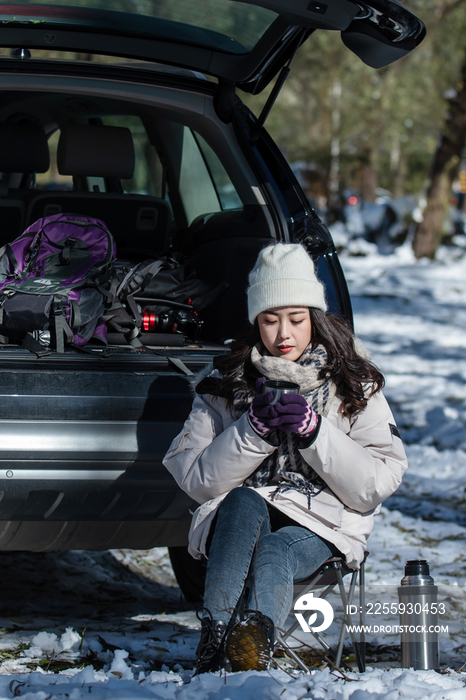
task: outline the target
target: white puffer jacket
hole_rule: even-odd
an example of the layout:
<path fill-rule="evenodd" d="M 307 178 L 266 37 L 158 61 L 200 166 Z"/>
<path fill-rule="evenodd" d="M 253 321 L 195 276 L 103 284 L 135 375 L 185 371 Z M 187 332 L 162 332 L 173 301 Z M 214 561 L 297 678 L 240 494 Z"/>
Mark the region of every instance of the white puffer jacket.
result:
<path fill-rule="evenodd" d="M 301 450 L 302 456 L 329 487 L 312 497 L 311 510 L 308 509 L 307 496 L 292 489 L 279 493 L 271 500 L 276 486 L 256 488 L 267 501 L 298 523 L 332 543 L 344 554 L 350 567 L 357 569 L 363 558 L 367 539 L 373 527 L 374 515 L 381 505 L 399 486 L 407 465 L 406 455 L 391 412 L 384 395 L 380 392 L 369 399 L 366 409 L 351 420 L 339 414 L 340 399 L 333 400 L 327 417 L 322 418 L 319 432 L 311 446 Z M 206 541 L 217 507 L 230 490 L 241 485 L 275 448 L 253 430 L 245 413 L 235 421 L 223 399 L 205 395 L 196 395 L 191 412 L 180 433 L 173 441 L 163 462 L 180 487 L 201 505 L 193 515 L 189 536 L 189 551 L 195 559 L 205 555 Z"/>

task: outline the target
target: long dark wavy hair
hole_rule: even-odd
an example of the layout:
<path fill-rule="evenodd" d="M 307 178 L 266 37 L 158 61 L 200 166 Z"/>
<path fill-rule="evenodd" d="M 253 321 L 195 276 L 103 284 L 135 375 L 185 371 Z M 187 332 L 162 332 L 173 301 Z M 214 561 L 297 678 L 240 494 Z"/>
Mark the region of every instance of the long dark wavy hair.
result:
<path fill-rule="evenodd" d="M 337 388 L 337 395 L 341 400 L 340 412 L 347 417 L 354 416 L 365 409 L 368 399 L 384 387 L 384 377 L 374 364 L 359 354 L 356 349 L 353 331 L 345 320 L 329 313 L 325 313 L 318 309 L 310 308 L 311 328 L 311 342 L 313 348 L 320 344 L 325 347 L 328 357 L 328 365 L 321 370 L 321 378 L 330 376 Z M 256 344 L 261 342 L 257 319 L 250 331 L 239 336 L 232 344 L 232 349 L 229 355 L 216 358 L 214 365 L 221 375 L 221 379 L 217 379 L 215 394 L 226 398 L 228 407 L 232 409 L 235 393 L 239 390 L 246 390 L 254 394 L 256 381 L 260 374 L 251 361 L 251 350 Z M 370 390 L 365 392 L 368 385 Z"/>

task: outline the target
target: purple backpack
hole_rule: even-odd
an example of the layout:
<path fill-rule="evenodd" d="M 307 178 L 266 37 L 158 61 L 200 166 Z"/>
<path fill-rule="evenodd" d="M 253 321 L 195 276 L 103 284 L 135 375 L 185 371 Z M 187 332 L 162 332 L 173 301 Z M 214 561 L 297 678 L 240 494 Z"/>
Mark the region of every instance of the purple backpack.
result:
<path fill-rule="evenodd" d="M 105 334 L 105 325 L 99 321 L 111 296 L 107 289 L 116 255 L 115 243 L 112 235 L 101 220 L 73 214 L 60 213 L 52 216 L 41 218 L 30 226 L 12 242 L 0 249 L 0 333 L 11 342 L 21 342 L 35 352 L 39 343 L 34 346 L 32 340 L 40 340 L 44 350 L 49 341 L 59 352 L 63 352 L 65 342 L 79 347 L 85 345 L 92 336 Z"/>

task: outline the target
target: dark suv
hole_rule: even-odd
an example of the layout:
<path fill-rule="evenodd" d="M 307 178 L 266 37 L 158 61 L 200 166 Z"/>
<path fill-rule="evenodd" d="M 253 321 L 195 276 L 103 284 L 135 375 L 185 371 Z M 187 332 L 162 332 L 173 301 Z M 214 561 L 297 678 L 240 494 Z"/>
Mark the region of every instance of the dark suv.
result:
<path fill-rule="evenodd" d="M 71 6 L 53 1 L 0 4 L 0 245 L 5 245 L 36 219 L 65 211 L 103 219 L 115 237 L 119 258 L 136 262 L 169 253 L 187 261 L 202 282 L 221 291 L 203 313 L 201 335 L 194 340 L 190 334 L 166 333 L 139 349 L 115 340 L 107 347 L 89 342 L 85 352 L 72 348 L 39 356 L 20 345 L 0 344 L 0 550 L 25 550 L 184 547 L 193 503 L 177 487 L 162 465 L 163 455 L 191 408 L 193 375 L 207 367 L 213 356 L 228 352 L 228 342 L 246 322 L 245 291 L 248 273 L 262 247 L 274 240 L 302 242 L 315 259 L 332 311 L 352 319 L 348 292 L 330 235 L 310 206 L 291 171 L 262 124 L 295 51 L 315 31 L 340 31 L 344 44 L 372 67 L 381 67 L 407 54 L 424 38 L 424 24 L 395 0 L 270 0 L 238 2 L 234 0 L 75 0 Z M 236 87 L 255 95 L 280 74 L 262 118 L 256 119 L 236 95 Z"/>

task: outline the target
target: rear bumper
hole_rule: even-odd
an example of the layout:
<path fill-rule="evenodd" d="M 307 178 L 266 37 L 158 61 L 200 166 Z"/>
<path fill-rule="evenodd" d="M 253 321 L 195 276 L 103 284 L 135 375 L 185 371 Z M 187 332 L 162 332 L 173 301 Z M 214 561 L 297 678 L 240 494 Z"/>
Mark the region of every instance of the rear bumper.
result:
<path fill-rule="evenodd" d="M 186 546 L 188 542 L 189 519 L 180 521 L 145 521 L 133 522 L 111 521 L 107 522 L 97 521 L 82 522 L 70 521 L 63 522 L 7 521 L 0 522 L 0 551 L 29 551 L 40 552 L 62 550 L 85 550 L 102 551 L 113 548 L 148 549 L 159 546 Z"/>
<path fill-rule="evenodd" d="M 189 518 L 189 509 L 195 504 L 178 487 L 162 464 L 163 457 L 180 427 L 179 422 L 121 421 L 5 421 L 0 421 L 0 521 L 154 521 L 158 520 L 175 521 Z"/>

